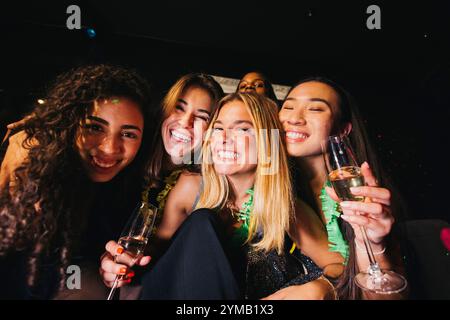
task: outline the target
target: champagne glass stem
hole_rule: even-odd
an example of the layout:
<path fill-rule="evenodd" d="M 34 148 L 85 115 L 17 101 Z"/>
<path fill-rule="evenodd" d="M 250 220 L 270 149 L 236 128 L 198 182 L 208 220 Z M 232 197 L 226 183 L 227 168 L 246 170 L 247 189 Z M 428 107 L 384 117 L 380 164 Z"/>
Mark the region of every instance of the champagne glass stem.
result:
<path fill-rule="evenodd" d="M 380 269 L 373 253 L 373 251 L 369 240 L 367 234 L 366 229 L 364 226 L 360 226 L 360 230 L 363 237 L 364 247 L 365 245 L 366 253 L 367 253 L 370 265 L 370 272 L 371 274 L 381 270 Z"/>
<path fill-rule="evenodd" d="M 122 276 L 116 275 L 113 285 L 111 288 L 110 292 L 107 298 L 107 300 L 112 300 L 114 296 L 116 290 L 121 277 Z"/>
<path fill-rule="evenodd" d="M 116 290 L 120 280 L 122 280 L 124 276 L 122 275 L 116 275 L 113 285 L 111 288 L 110 292 L 107 298 L 107 300 L 112 300 L 114 296 L 114 294 Z M 132 266 L 138 259 L 137 257 L 132 260 Z M 114 260 L 115 263 L 117 258 L 117 257 L 115 255 Z M 138 255 L 138 257 L 140 256 L 142 255 Z"/>
<path fill-rule="evenodd" d="M 113 285 L 111 288 L 110 292 L 107 298 L 107 300 L 112 300 L 114 296 L 116 290 L 120 280 L 122 280 L 123 276 L 121 275 L 116 275 Z M 114 261 L 116 264 L 117 260 L 117 256 L 114 256 Z"/>

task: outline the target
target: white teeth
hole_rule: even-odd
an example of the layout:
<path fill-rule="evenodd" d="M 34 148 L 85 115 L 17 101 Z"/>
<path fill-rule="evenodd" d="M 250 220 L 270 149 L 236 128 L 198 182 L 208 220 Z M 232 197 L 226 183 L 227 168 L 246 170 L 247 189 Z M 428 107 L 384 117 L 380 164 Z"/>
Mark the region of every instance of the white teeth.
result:
<path fill-rule="evenodd" d="M 174 137 L 186 143 L 191 141 L 191 138 L 190 137 L 175 131 L 173 131 L 171 132 Z"/>
<path fill-rule="evenodd" d="M 218 156 L 223 159 L 237 159 L 239 156 L 239 154 L 231 151 L 226 151 L 222 150 L 218 152 Z"/>
<path fill-rule="evenodd" d="M 291 132 L 287 132 L 286 135 L 287 137 L 295 139 L 304 139 L 308 138 L 308 135 L 307 135 L 303 133 L 294 132 L 290 131 Z"/>
<path fill-rule="evenodd" d="M 103 162 L 98 159 L 94 157 L 93 158 L 93 162 L 98 166 L 102 168 L 110 168 L 117 164 L 118 161 L 110 162 Z"/>

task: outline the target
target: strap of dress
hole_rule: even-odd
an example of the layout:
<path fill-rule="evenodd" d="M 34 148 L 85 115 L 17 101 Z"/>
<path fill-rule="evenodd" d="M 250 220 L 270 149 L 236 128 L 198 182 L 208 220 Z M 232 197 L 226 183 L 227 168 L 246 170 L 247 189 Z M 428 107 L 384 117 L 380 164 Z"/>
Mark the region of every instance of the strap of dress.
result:
<path fill-rule="evenodd" d="M 198 203 L 200 196 L 203 191 L 203 179 L 201 179 L 199 192 L 197 193 L 194 203 L 192 207 L 191 212 L 194 211 L 194 210 Z"/>

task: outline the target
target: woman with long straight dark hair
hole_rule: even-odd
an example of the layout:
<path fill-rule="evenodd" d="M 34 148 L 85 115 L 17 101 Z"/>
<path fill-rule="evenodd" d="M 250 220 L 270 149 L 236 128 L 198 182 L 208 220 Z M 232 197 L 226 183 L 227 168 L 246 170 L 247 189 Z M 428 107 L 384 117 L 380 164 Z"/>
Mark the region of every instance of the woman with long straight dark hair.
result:
<path fill-rule="evenodd" d="M 346 299 L 373 298 L 378 296 L 361 292 L 354 283 L 354 276 L 361 270 L 368 268 L 368 260 L 358 226 L 365 226 L 374 251 L 381 268 L 403 272 L 398 245 L 393 239 L 391 230 L 396 217 L 402 217 L 400 198 L 383 172 L 375 153 L 370 144 L 361 117 L 352 97 L 346 91 L 333 81 L 320 77 L 313 77 L 302 80 L 291 89 L 282 105 L 279 115 L 285 131 L 287 150 L 292 159 L 296 174 L 295 184 L 299 197 L 305 201 L 307 207 L 318 215 L 327 231 L 330 243 L 330 251 L 340 252 L 343 257 L 345 267 L 334 266 L 337 270 L 341 269 L 342 275 L 336 278 L 336 289 L 340 297 Z M 354 190 L 353 194 L 370 198 L 370 202 L 359 202 L 347 201 L 339 203 L 344 214 L 340 214 L 336 202 L 339 201 L 333 189 L 327 185 L 327 174 L 320 143 L 332 134 L 346 135 L 353 146 L 358 160 L 362 163 L 361 170 L 367 185 Z M 402 295 L 394 294 L 387 298 L 398 298 Z"/>

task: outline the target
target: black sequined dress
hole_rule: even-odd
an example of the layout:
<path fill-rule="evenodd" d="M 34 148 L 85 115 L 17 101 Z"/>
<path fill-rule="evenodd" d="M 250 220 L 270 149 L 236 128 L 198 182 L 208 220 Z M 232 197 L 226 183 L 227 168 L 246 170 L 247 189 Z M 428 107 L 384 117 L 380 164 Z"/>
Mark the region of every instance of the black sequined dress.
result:
<path fill-rule="evenodd" d="M 292 253 L 290 252 L 294 242 L 286 234 L 283 254 L 279 255 L 273 250 L 267 253 L 259 250 L 249 249 L 247 256 L 246 289 L 245 299 L 260 299 L 288 286 L 305 284 L 318 278 L 323 274 L 322 269 L 317 266 L 310 258 L 302 254 L 299 249 L 295 248 Z"/>

